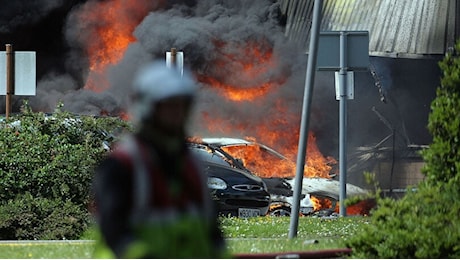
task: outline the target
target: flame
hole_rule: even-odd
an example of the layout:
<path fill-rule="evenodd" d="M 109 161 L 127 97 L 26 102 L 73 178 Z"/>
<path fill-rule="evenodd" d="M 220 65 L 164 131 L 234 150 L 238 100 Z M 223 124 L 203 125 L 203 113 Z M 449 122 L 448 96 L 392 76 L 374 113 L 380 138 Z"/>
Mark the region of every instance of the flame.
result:
<path fill-rule="evenodd" d="M 225 151 L 235 157 L 241 159 L 246 167 L 251 170 L 257 175 L 261 177 L 295 177 L 296 169 L 296 156 L 298 152 L 298 137 L 299 139 L 298 129 L 294 129 L 297 125 L 290 126 L 286 124 L 281 128 L 285 131 L 278 132 L 271 130 L 269 126 L 263 125 L 255 126 L 258 137 L 245 137 L 248 141 L 265 144 L 269 147 L 277 147 L 276 151 L 285 157 L 284 159 L 269 153 L 261 152 L 262 148 L 257 145 L 243 146 L 229 146 L 225 148 Z M 316 177 L 329 178 L 332 168 L 337 162 L 333 157 L 325 157 L 320 151 L 316 143 L 316 138 L 313 132 L 308 132 L 308 139 L 304 171 L 304 177 Z M 247 127 L 244 123 L 236 124 L 232 124 L 232 128 L 226 127 L 225 119 L 213 118 L 206 114 L 205 119 L 209 130 L 214 133 L 219 132 L 225 135 L 230 135 L 239 129 L 242 134 Z M 280 143 L 285 144 L 282 146 L 276 145 Z"/>
<path fill-rule="evenodd" d="M 329 199 L 325 198 L 319 198 L 311 195 L 310 198 L 314 206 L 314 211 L 317 211 L 323 209 L 328 209 L 332 207 L 332 203 Z"/>
<path fill-rule="evenodd" d="M 346 206 L 345 211 L 346 209 L 346 215 L 351 216 L 356 215 L 367 216 L 370 214 L 371 210 L 375 208 L 376 204 L 375 199 L 364 199 L 354 204 Z M 320 197 L 316 197 L 311 195 L 310 198 L 314 206 L 314 211 L 326 209 L 333 209 L 333 212 L 340 213 L 340 203 L 337 202 L 335 205 L 335 208 L 333 208 L 333 204 L 331 200 L 327 198 Z"/>
<path fill-rule="evenodd" d="M 295 163 L 289 160 L 284 160 L 269 153 L 261 152 L 262 148 L 257 145 L 248 145 L 243 147 L 241 146 L 227 146 L 222 149 L 234 157 L 241 159 L 245 167 L 252 171 L 255 174 L 261 177 L 292 177 L 294 172 L 291 170 L 295 169 Z"/>
<path fill-rule="evenodd" d="M 261 151 L 266 149 L 256 144 L 245 146 L 227 146 L 222 149 L 234 157 L 240 159 L 247 168 L 260 177 L 295 177 L 296 169 L 296 156 L 298 152 L 299 128 L 299 117 L 290 113 L 284 101 L 277 101 L 271 113 L 279 116 L 272 116 L 260 115 L 267 118 L 254 126 L 254 122 L 232 122 L 230 127 L 226 124 L 227 119 L 221 118 L 212 118 L 208 113 L 204 113 L 203 117 L 210 132 L 233 136 L 237 132 L 244 133 L 249 126 L 257 135 L 245 138 L 257 144 L 258 140 L 269 147 L 273 147 L 286 158 L 280 157 L 273 154 Z M 227 99 L 236 103 L 244 101 L 255 101 L 262 99 L 268 94 L 282 87 L 286 79 L 284 75 L 270 72 L 280 70 L 277 59 L 273 54 L 273 50 L 266 41 L 253 42 L 249 41 L 245 44 L 216 42 L 218 54 L 213 64 L 213 73 L 198 76 L 199 81 L 209 85 Z M 330 178 L 331 166 L 336 163 L 335 159 L 323 156 L 316 144 L 316 138 L 313 132 L 309 132 L 304 171 L 304 177 L 317 177 Z M 313 202 L 316 210 L 327 207 L 331 207 L 332 203 L 328 200 L 313 198 Z M 229 49 L 238 49 L 240 54 L 222 52 Z M 238 44 L 237 48 L 230 47 Z M 257 105 L 256 101 L 251 104 Z M 279 76 L 274 78 L 273 74 Z"/>
<path fill-rule="evenodd" d="M 371 210 L 375 208 L 376 204 L 376 203 L 375 199 L 370 198 L 372 199 L 365 199 L 358 202 L 352 205 L 347 206 L 346 209 L 346 214 L 349 215 L 356 215 L 367 216 L 370 214 Z M 340 205 L 338 204 L 337 203 L 335 210 L 335 212 L 339 213 L 340 209 L 339 210 Z"/>
<path fill-rule="evenodd" d="M 121 111 L 123 112 L 120 112 L 118 116 L 123 120 L 128 121 L 130 121 L 132 117 L 128 112 Z"/>
<path fill-rule="evenodd" d="M 271 79 L 265 80 L 272 70 L 277 69 L 276 60 L 273 56 L 273 50 L 267 41 L 261 40 L 262 41 L 249 40 L 245 42 L 224 42 L 216 40 L 214 43 L 216 47 L 216 58 L 213 64 L 212 73 L 214 77 L 207 75 L 197 75 L 199 81 L 209 85 L 218 90 L 221 95 L 232 101 L 252 101 L 264 96 L 283 84 L 285 79 L 281 78 L 276 80 Z"/>
<path fill-rule="evenodd" d="M 78 20 L 82 27 L 85 37 L 82 39 L 89 64 L 89 74 L 84 88 L 97 92 L 101 92 L 105 90 L 109 87 L 108 81 L 105 75 L 105 72 L 109 65 L 117 64 L 122 58 L 129 44 L 136 40 L 132 34 L 135 28 L 148 13 L 153 6 L 153 1 L 147 0 L 128 1 L 118 0 L 108 0 L 110 1 L 90 2 L 84 5 L 78 14 Z"/>
<path fill-rule="evenodd" d="M 202 82 L 212 86 L 220 90 L 220 93 L 226 97 L 230 100 L 235 101 L 249 101 L 254 100 L 269 93 L 272 87 L 273 89 L 274 83 L 264 83 L 259 86 L 257 86 L 245 89 L 238 89 L 237 87 L 227 84 L 222 83 L 215 79 L 210 77 L 199 75 L 198 80 Z"/>

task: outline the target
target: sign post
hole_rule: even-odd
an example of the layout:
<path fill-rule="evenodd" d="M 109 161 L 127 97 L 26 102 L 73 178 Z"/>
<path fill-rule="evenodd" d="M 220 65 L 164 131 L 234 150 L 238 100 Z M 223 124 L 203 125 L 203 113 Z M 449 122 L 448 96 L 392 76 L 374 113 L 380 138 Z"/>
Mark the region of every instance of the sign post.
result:
<path fill-rule="evenodd" d="M 25 51 L 14 52 L 11 44 L 6 44 L 6 52 L 0 52 L 0 95 L 6 95 L 6 111 L 5 115 L 7 119 L 10 114 L 12 106 L 11 101 L 13 95 L 29 95 L 34 96 L 36 93 L 36 57 L 35 52 L 23 52 Z"/>
<path fill-rule="evenodd" d="M 336 83 L 336 98 L 340 101 L 339 108 L 339 174 L 340 188 L 339 199 L 340 205 L 339 212 L 341 216 L 346 216 L 346 210 L 344 202 L 346 198 L 347 164 L 347 99 L 353 99 L 353 71 L 364 71 L 368 69 L 369 65 L 369 35 L 367 31 L 331 31 L 320 33 L 318 56 L 318 62 L 317 66 L 318 70 L 330 70 L 339 71 L 335 73 Z"/>
<path fill-rule="evenodd" d="M 10 44 L 6 44 L 6 102 L 5 115 L 8 120 L 12 107 L 11 102 L 12 96 L 14 93 L 14 79 L 13 74 L 14 76 L 13 56 L 13 52 L 12 45 Z"/>

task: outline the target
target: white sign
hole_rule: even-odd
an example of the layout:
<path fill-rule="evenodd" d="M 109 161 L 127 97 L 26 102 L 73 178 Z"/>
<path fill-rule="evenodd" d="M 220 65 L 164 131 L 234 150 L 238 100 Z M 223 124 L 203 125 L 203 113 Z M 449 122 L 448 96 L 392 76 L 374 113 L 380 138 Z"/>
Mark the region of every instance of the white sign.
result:
<path fill-rule="evenodd" d="M 175 62 L 175 66 L 178 71 L 183 75 L 183 71 L 184 57 L 183 52 L 176 52 Z M 171 68 L 172 64 L 173 64 L 171 52 L 166 52 L 166 66 L 169 68 Z"/>
<path fill-rule="evenodd" d="M 15 51 L 14 54 L 14 95 L 29 95 L 34 96 L 36 93 L 36 57 L 35 52 L 31 52 Z M 0 54 L 0 95 L 6 95 L 7 71 L 6 65 L 7 58 L 6 52 L 2 51 Z"/>
<path fill-rule="evenodd" d="M 347 72 L 346 81 L 346 88 L 347 94 L 346 92 L 347 99 L 351 100 L 354 99 L 354 73 L 353 71 L 349 71 Z M 335 72 L 335 84 L 336 96 L 336 100 L 340 100 L 340 83 L 341 77 L 339 77 L 339 72 Z"/>

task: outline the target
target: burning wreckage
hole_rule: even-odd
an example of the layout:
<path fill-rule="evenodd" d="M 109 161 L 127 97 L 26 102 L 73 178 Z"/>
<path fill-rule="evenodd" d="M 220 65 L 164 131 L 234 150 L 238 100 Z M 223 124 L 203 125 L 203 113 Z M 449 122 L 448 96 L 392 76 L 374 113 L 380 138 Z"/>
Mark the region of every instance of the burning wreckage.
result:
<path fill-rule="evenodd" d="M 235 138 L 189 138 L 189 145 L 193 146 L 198 145 L 205 146 L 208 153 L 214 155 L 211 157 L 205 157 L 210 161 L 217 162 L 249 173 L 261 178 L 266 186 L 267 190 L 270 195 L 270 204 L 268 210 L 268 214 L 276 216 L 283 216 L 291 214 L 291 207 L 293 203 L 293 188 L 295 184 L 295 163 L 283 155 L 269 147 L 263 144 L 253 141 Z M 338 181 L 332 178 L 335 176 L 325 177 L 308 177 L 307 172 L 302 182 L 302 198 L 300 204 L 300 213 L 303 215 L 308 215 L 316 213 L 323 215 L 330 215 L 337 211 L 337 202 L 339 199 L 340 186 Z M 347 193 L 347 197 L 362 196 L 366 195 L 368 191 L 354 185 L 347 183 L 346 189 Z M 369 207 L 354 212 L 361 214 L 368 214 Z"/>

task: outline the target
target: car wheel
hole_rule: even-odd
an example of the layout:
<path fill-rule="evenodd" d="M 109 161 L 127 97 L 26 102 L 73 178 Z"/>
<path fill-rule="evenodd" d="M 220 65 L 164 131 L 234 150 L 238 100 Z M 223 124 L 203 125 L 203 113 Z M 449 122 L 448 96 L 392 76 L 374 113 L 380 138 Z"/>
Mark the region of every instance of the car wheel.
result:
<path fill-rule="evenodd" d="M 271 207 L 268 213 L 271 216 L 290 216 L 291 214 L 291 208 L 286 206 L 278 205 L 279 206 Z"/>

